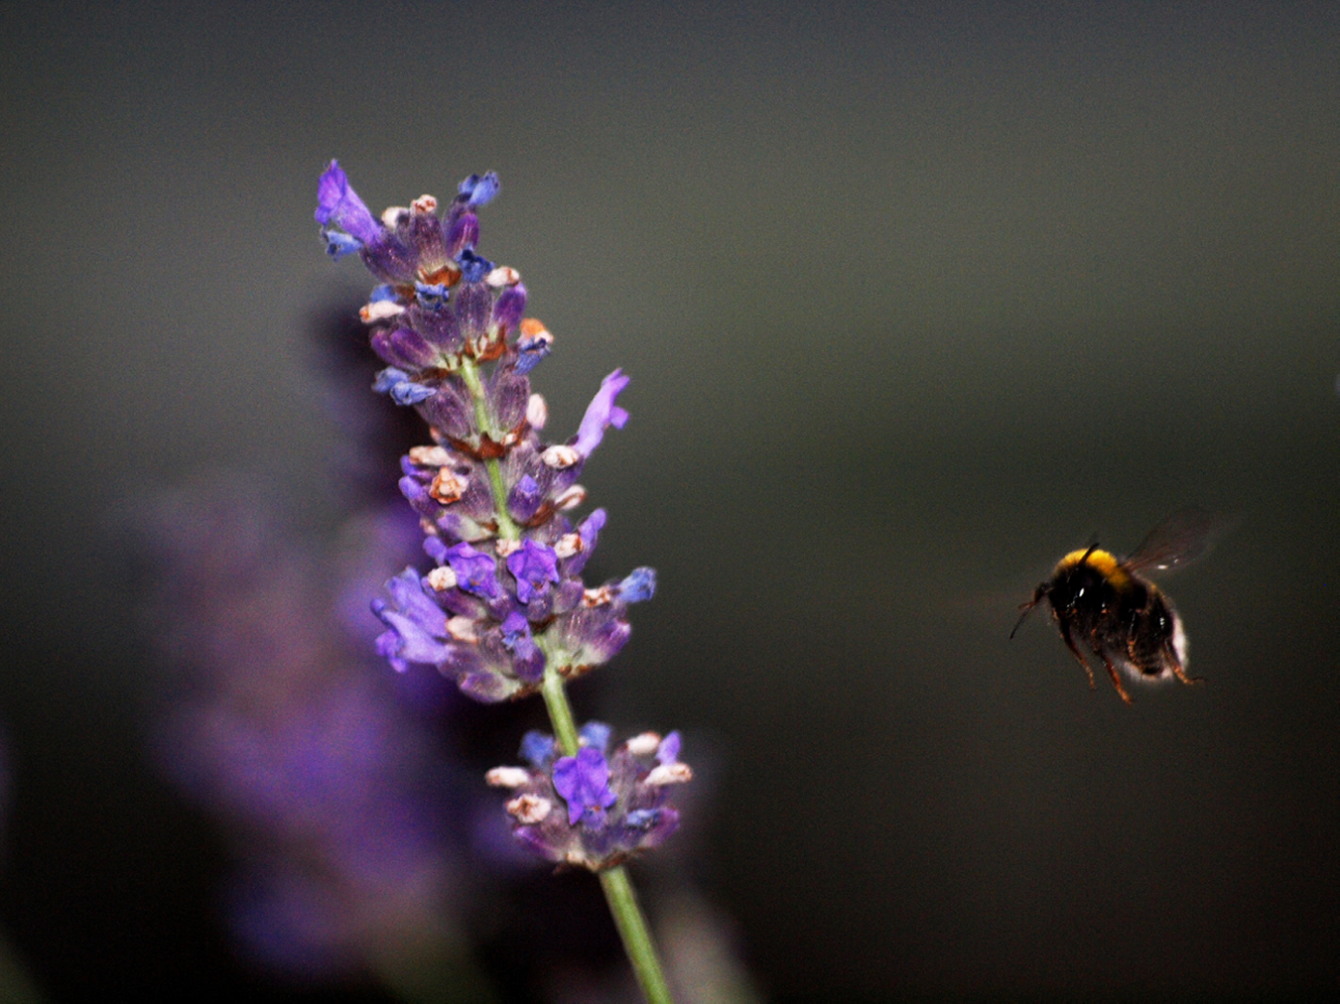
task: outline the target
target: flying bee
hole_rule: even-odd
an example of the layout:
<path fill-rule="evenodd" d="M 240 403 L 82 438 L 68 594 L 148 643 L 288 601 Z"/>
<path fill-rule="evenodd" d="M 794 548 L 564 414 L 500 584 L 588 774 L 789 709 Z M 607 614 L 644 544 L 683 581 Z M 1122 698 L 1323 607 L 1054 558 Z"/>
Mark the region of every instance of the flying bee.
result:
<path fill-rule="evenodd" d="M 1119 696 L 1128 704 L 1133 703 L 1117 669 L 1139 682 L 1175 678 L 1186 685 L 1203 681 L 1187 674 L 1187 639 L 1182 620 L 1169 598 L 1143 574 L 1147 570 L 1180 567 L 1204 553 L 1222 521 L 1204 510 L 1192 507 L 1173 514 L 1157 525 L 1131 555 L 1123 560 L 1093 544 L 1065 555 L 1057 564 L 1050 578 L 1037 587 L 1031 599 L 1023 605 L 1011 639 L 1035 606 L 1047 598 L 1063 641 L 1087 673 L 1091 689 L 1095 687 L 1094 673 L 1078 644 L 1082 643 L 1103 664 Z"/>

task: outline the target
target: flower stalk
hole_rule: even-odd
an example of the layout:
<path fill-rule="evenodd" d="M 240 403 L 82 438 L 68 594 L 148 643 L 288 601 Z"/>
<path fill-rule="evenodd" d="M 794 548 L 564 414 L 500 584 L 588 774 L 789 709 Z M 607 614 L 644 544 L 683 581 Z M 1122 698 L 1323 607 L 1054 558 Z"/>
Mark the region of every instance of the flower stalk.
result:
<path fill-rule="evenodd" d="M 644 997 L 652 1004 L 670 1004 L 672 997 L 654 943 L 637 900 L 636 894 L 625 868 L 621 865 L 599 872 L 602 887 L 625 949 Z"/>
<path fill-rule="evenodd" d="M 559 445 L 540 442 L 548 407 L 530 388 L 529 375 L 552 349 L 554 338 L 539 320 L 524 316 L 527 294 L 517 269 L 496 265 L 478 254 L 478 210 L 500 190 L 496 174 L 467 177 L 442 216 L 436 198 L 426 195 L 375 218 L 351 187 L 343 170 L 333 160 L 319 181 L 317 219 L 332 258 L 357 253 L 380 282 L 359 314 L 369 326 L 371 346 L 386 364 L 373 386 L 424 417 L 431 441 L 402 457 L 401 491 L 418 515 L 433 568 L 424 576 L 409 567 L 386 583 L 389 598 L 375 600 L 373 610 L 386 626 L 377 648 L 397 671 L 430 665 L 474 699 L 488 703 L 542 696 L 553 734 L 527 733 L 519 751 L 529 766 L 494 768 L 487 783 L 513 792 L 506 805 L 515 838 L 547 861 L 596 871 L 642 991 L 650 1002 L 671 1001 L 666 977 L 624 863 L 665 840 L 679 824 L 669 791 L 693 775 L 679 759 L 680 735 L 644 733 L 614 744 L 610 727 L 592 720 L 579 727 L 565 685 L 613 658 L 629 639 L 628 607 L 654 596 L 655 571 L 638 567 L 623 579 L 588 588 L 581 575 L 609 517 L 597 508 L 574 525 L 568 514 L 585 503 L 587 491 L 577 480 L 608 428 L 621 428 L 630 416 L 616 401 L 630 379 L 617 369 L 604 378 L 574 437 Z"/>

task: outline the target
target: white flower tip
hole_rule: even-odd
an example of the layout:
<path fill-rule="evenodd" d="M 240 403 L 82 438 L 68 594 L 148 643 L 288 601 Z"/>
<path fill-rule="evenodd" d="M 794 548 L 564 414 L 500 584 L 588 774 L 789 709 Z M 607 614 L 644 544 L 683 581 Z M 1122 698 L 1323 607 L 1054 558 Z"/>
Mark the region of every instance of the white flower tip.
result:
<path fill-rule="evenodd" d="M 489 786 L 513 789 L 524 787 L 530 780 L 530 773 L 524 767 L 497 767 L 488 771 L 485 776 L 486 782 Z"/>
<path fill-rule="evenodd" d="M 547 401 L 538 393 L 532 393 L 528 399 L 526 416 L 528 424 L 534 429 L 542 430 L 547 422 L 548 414 Z"/>
<path fill-rule="evenodd" d="M 365 323 L 371 324 L 380 322 L 397 316 L 404 312 L 405 308 L 400 304 L 392 300 L 377 300 L 364 305 L 359 311 L 360 319 Z"/>
<path fill-rule="evenodd" d="M 485 277 L 485 282 L 496 289 L 506 286 L 516 286 L 520 281 L 520 274 L 515 268 L 508 266 L 499 266 L 490 271 Z"/>
<path fill-rule="evenodd" d="M 607 605 L 613 601 L 613 592 L 607 584 L 593 589 L 589 588 L 583 591 L 582 602 L 583 607 L 592 608 Z"/>
<path fill-rule="evenodd" d="M 428 492 L 433 499 L 443 505 L 449 505 L 459 500 L 466 490 L 466 482 L 448 467 L 441 467 L 429 487 Z"/>
<path fill-rule="evenodd" d="M 412 202 L 411 207 L 415 212 L 422 213 L 432 213 L 436 211 L 439 203 L 435 196 L 428 194 L 423 194 Z"/>
<path fill-rule="evenodd" d="M 479 641 L 476 623 L 473 618 L 457 615 L 448 619 L 446 623 L 447 634 L 455 641 L 467 644 L 475 644 Z"/>
<path fill-rule="evenodd" d="M 654 768 L 648 775 L 644 783 L 651 786 L 661 786 L 673 784 L 686 783 L 692 779 L 692 770 L 688 765 L 680 762 L 661 764 Z"/>
<path fill-rule="evenodd" d="M 431 570 L 426 577 L 426 581 L 431 588 L 440 593 L 454 588 L 458 581 L 456 574 L 449 566 L 439 566 Z"/>
<path fill-rule="evenodd" d="M 586 499 L 587 491 L 582 485 L 572 485 L 554 500 L 555 508 L 560 511 L 566 511 L 581 505 Z"/>
<path fill-rule="evenodd" d="M 654 732 L 645 732 L 627 740 L 626 745 L 629 752 L 637 756 L 649 756 L 655 754 L 662 740 L 661 736 Z"/>
<path fill-rule="evenodd" d="M 441 468 L 450 465 L 452 461 L 451 454 L 443 447 L 439 445 L 432 446 L 417 446 L 409 449 L 408 456 L 411 462 L 418 466 L 428 468 Z"/>
<path fill-rule="evenodd" d="M 555 554 L 561 559 L 572 557 L 583 549 L 580 535 L 576 531 L 562 535 L 554 545 Z"/>
<path fill-rule="evenodd" d="M 541 456 L 544 463 L 552 468 L 561 470 L 573 466 L 581 460 L 581 455 L 573 447 L 566 445 L 553 445 L 544 450 Z"/>
<path fill-rule="evenodd" d="M 542 822 L 549 814 L 553 807 L 551 800 L 536 795 L 528 794 L 519 796 L 507 802 L 506 809 L 511 816 L 524 825 L 534 825 Z"/>

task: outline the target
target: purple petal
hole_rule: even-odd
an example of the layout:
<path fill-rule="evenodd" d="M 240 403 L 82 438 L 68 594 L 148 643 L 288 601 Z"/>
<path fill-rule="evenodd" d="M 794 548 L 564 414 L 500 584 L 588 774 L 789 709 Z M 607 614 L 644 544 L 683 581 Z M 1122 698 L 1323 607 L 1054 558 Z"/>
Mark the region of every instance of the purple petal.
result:
<path fill-rule="evenodd" d="M 496 598 L 501 592 L 496 580 L 496 565 L 492 555 L 477 550 L 468 543 L 463 541 L 448 549 L 445 556 L 458 581 L 458 587 L 468 593 L 488 599 Z"/>
<path fill-rule="evenodd" d="M 555 789 L 568 805 L 569 826 L 582 821 L 595 829 L 604 824 L 605 810 L 615 804 L 617 797 L 608 784 L 610 773 L 605 757 L 600 751 L 591 747 L 584 747 L 573 757 L 563 757 L 556 762 L 553 769 L 553 780 Z"/>
<path fill-rule="evenodd" d="M 500 181 L 496 172 L 488 172 L 482 176 L 473 174 L 460 183 L 459 192 L 469 206 L 483 206 L 496 197 L 500 189 Z"/>
<path fill-rule="evenodd" d="M 578 733 L 583 745 L 599 750 L 603 754 L 607 751 L 613 731 L 611 726 L 603 722 L 592 720 L 583 724 Z"/>
<path fill-rule="evenodd" d="M 601 387 L 589 405 L 583 419 L 573 446 L 584 457 L 589 457 L 602 440 L 605 430 L 611 426 L 622 428 L 629 417 L 628 412 L 615 404 L 617 396 L 630 383 L 630 378 L 623 375 L 619 368 L 603 379 Z"/>
<path fill-rule="evenodd" d="M 619 596 L 624 602 L 629 604 L 646 601 L 654 596 L 656 585 L 656 574 L 653 568 L 643 566 L 636 569 L 620 582 L 618 588 Z"/>
<path fill-rule="evenodd" d="M 508 569 L 517 581 L 517 598 L 523 603 L 528 603 L 547 592 L 549 585 L 559 581 L 556 553 L 552 549 L 527 538 L 520 549 L 507 556 L 506 562 Z"/>
<path fill-rule="evenodd" d="M 524 285 L 505 288 L 493 305 L 493 321 L 502 331 L 509 331 L 520 324 L 525 308 L 527 296 Z"/>
<path fill-rule="evenodd" d="M 388 581 L 385 586 L 391 595 L 391 602 L 376 597 L 371 604 L 374 614 L 394 632 L 398 642 L 393 645 L 384 633 L 378 640 L 378 648 L 383 655 L 406 662 L 434 664 L 447 657 L 450 648 L 445 643 L 445 613 L 423 590 L 418 574 L 411 568 L 406 568 L 403 572 Z"/>
<path fill-rule="evenodd" d="M 553 759 L 556 753 L 556 745 L 553 737 L 535 730 L 529 730 L 523 737 L 520 749 L 520 756 L 536 768 L 543 771 Z"/>
<path fill-rule="evenodd" d="M 329 166 L 320 178 L 318 188 L 318 205 L 315 215 L 316 221 L 323 225 L 333 222 L 350 235 L 366 244 L 370 243 L 381 235 L 382 227 L 365 204 L 349 184 L 347 176 L 336 160 L 332 160 Z"/>

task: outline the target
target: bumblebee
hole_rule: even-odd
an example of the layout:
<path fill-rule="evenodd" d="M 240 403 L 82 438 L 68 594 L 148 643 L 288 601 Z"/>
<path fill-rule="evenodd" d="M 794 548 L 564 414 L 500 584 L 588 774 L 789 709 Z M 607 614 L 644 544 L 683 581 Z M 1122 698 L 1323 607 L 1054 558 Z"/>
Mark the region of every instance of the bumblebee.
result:
<path fill-rule="evenodd" d="M 1035 606 L 1047 598 L 1063 641 L 1085 670 L 1092 690 L 1096 685 L 1093 671 L 1079 646 L 1080 642 L 1102 662 L 1119 696 L 1127 705 L 1132 703 L 1118 669 L 1137 682 L 1175 678 L 1185 684 L 1204 682 L 1187 674 L 1187 639 L 1183 623 L 1169 597 L 1142 574 L 1145 570 L 1179 568 L 1206 551 L 1220 520 L 1201 509 L 1180 510 L 1156 526 L 1133 553 L 1123 560 L 1094 544 L 1067 554 L 1058 562 L 1050 578 L 1037 587 L 1031 599 L 1022 605 L 1011 639 Z"/>

